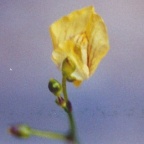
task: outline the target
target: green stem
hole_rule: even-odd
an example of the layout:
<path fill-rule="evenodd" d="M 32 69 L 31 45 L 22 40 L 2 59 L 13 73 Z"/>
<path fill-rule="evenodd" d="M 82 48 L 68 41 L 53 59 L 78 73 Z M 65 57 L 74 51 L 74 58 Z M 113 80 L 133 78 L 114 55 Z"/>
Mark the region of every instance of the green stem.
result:
<path fill-rule="evenodd" d="M 76 130 L 75 123 L 72 111 L 67 110 L 69 111 L 67 111 L 69 121 L 70 129 L 70 135 L 72 138 L 74 142 L 74 144 L 78 144 L 78 141 L 76 137 Z M 67 104 L 68 101 L 68 98 L 66 86 L 66 78 L 63 74 L 62 83 L 62 85 L 64 98 Z"/>
<path fill-rule="evenodd" d="M 76 132 L 76 131 L 74 119 L 72 112 L 69 112 L 68 115 L 69 120 L 71 129 L 71 133 L 74 137 L 75 140 L 76 138 L 75 134 Z"/>
<path fill-rule="evenodd" d="M 66 87 L 66 78 L 67 77 L 63 76 L 62 81 L 62 85 L 64 98 L 66 102 L 68 101 L 68 97 Z"/>
<path fill-rule="evenodd" d="M 66 136 L 62 134 L 52 132 L 44 131 L 37 130 L 35 129 L 31 129 L 31 134 L 35 136 L 47 138 L 52 139 L 62 140 L 66 140 Z"/>

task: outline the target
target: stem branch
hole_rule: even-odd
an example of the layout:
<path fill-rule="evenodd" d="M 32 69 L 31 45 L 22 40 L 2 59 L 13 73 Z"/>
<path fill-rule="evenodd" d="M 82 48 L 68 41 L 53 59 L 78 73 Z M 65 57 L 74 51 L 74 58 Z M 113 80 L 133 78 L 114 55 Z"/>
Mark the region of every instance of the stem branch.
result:
<path fill-rule="evenodd" d="M 62 134 L 56 133 L 54 132 L 42 131 L 34 129 L 31 129 L 31 134 L 35 136 L 47 138 L 61 140 L 66 140 L 66 136 Z"/>

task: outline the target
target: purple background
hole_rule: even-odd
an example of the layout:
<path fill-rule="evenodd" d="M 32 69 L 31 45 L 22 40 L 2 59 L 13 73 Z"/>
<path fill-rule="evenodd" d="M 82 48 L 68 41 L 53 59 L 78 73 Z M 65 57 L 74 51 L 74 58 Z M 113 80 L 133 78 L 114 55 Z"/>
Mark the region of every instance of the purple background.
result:
<path fill-rule="evenodd" d="M 45 144 L 49 143 L 54 144 L 63 144 L 63 142 L 56 141 L 34 137 L 27 140 L 16 139 L 7 133 L 7 127 L 12 124 L 22 123 L 26 123 L 35 128 L 65 132 L 68 127 L 67 117 L 65 113 L 55 105 L 53 95 L 48 91 L 47 86 L 48 80 L 53 77 L 61 81 L 61 74 L 51 60 L 52 45 L 48 31 L 49 25 L 62 16 L 67 14 L 74 10 L 90 5 L 94 6 L 96 10 L 104 19 L 108 29 L 111 50 L 102 62 L 94 75 L 89 80 L 84 82 L 81 87 L 77 89 L 72 85 L 68 83 L 68 92 L 74 108 L 74 113 L 77 124 L 79 137 L 82 144 L 144 144 L 144 0 L 123 0 L 119 1 L 113 0 L 78 0 L 22 0 L 0 0 L 0 144 Z"/>

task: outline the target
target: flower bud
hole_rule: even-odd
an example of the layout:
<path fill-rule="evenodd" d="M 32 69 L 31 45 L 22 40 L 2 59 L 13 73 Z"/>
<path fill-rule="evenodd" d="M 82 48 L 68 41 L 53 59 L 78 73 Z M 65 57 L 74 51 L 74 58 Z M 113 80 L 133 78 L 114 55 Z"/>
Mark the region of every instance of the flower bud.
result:
<path fill-rule="evenodd" d="M 63 76 L 64 74 L 67 78 L 68 77 L 75 71 L 76 67 L 74 62 L 68 57 L 66 57 L 63 62 L 62 65 L 62 70 Z"/>
<path fill-rule="evenodd" d="M 61 107 L 64 108 L 66 107 L 66 102 L 63 97 L 59 96 L 59 98 L 58 96 L 55 102 Z"/>
<path fill-rule="evenodd" d="M 50 79 L 49 84 L 48 82 L 48 87 L 49 89 L 54 95 L 59 96 L 62 90 L 62 86 L 61 85 L 58 81 L 54 79 Z"/>
<path fill-rule="evenodd" d="M 65 111 L 70 113 L 71 111 L 72 113 L 72 106 L 70 101 L 68 100 L 66 104 L 66 108 Z"/>
<path fill-rule="evenodd" d="M 15 136 L 15 137 L 22 138 L 29 138 L 31 135 L 31 130 L 29 126 L 25 125 L 16 125 L 9 128 L 10 135 L 11 134 Z"/>
<path fill-rule="evenodd" d="M 63 97 L 59 96 L 60 97 L 57 97 L 56 101 L 55 99 L 56 104 L 65 110 L 65 111 L 69 113 L 72 112 L 72 106 L 70 101 L 69 100 L 66 102 Z"/>

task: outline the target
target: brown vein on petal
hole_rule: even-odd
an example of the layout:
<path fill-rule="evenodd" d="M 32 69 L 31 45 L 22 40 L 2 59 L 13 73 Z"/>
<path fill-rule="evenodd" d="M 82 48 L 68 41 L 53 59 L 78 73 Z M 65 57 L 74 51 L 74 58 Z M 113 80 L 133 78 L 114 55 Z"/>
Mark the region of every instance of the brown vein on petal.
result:
<path fill-rule="evenodd" d="M 90 59 L 90 55 L 92 47 L 93 46 L 89 45 L 88 48 L 87 52 L 88 50 L 87 54 L 88 52 L 87 57 L 87 65 L 90 70 L 91 63 Z"/>

